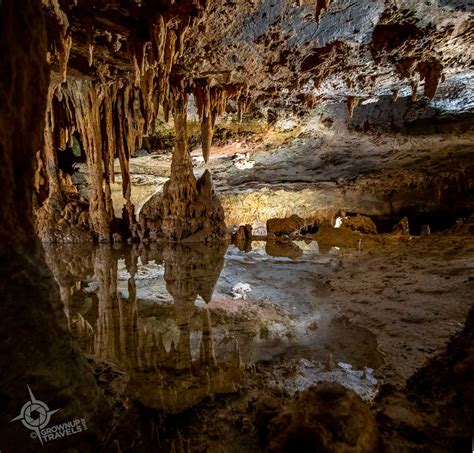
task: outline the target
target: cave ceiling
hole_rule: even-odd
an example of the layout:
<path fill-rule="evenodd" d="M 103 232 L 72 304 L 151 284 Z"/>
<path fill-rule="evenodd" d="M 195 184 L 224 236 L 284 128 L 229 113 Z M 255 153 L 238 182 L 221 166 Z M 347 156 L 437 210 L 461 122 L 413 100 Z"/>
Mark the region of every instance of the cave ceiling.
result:
<path fill-rule="evenodd" d="M 179 81 L 192 92 L 192 85 L 205 79 L 210 86 L 233 87 L 253 100 L 281 106 L 296 104 L 303 108 L 326 102 L 348 102 L 349 110 L 360 102 L 372 102 L 382 95 L 404 96 L 423 95 L 431 99 L 438 93 L 439 102 L 454 103 L 461 97 L 463 108 L 472 107 L 473 99 L 466 91 L 474 80 L 472 49 L 474 38 L 473 17 L 474 3 L 469 0 L 317 0 L 178 0 L 174 1 L 88 0 L 44 0 L 44 7 L 47 12 L 51 60 L 57 78 L 85 78 L 105 83 L 122 79 L 133 80 L 136 86 L 145 84 L 146 74 L 152 69 L 153 77 Z"/>

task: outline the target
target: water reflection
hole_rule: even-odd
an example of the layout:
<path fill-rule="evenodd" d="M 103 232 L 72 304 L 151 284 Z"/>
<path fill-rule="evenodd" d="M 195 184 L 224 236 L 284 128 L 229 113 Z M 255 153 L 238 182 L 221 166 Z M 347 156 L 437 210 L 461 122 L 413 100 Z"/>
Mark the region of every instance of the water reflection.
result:
<path fill-rule="evenodd" d="M 46 251 L 48 262 L 59 284 L 70 330 L 84 352 L 100 361 L 111 363 L 128 375 L 127 393 L 147 406 L 176 413 L 193 406 L 209 395 L 236 392 L 245 380 L 251 379 L 250 367 L 257 363 L 271 363 L 275 384 L 298 390 L 294 380 L 285 384 L 285 361 L 292 361 L 301 368 L 301 386 L 307 386 L 318 380 L 318 372 L 327 372 L 323 367 L 331 353 L 337 361 L 347 362 L 360 369 L 381 365 L 381 359 L 376 351 L 375 341 L 369 333 L 346 322 L 327 301 L 328 290 L 320 273 L 331 271 L 333 256 L 320 256 L 314 244 L 300 244 L 297 255 L 291 253 L 272 251 L 270 246 L 256 243 L 250 252 L 244 253 L 233 247 L 226 252 L 227 246 L 169 244 L 161 246 L 111 248 L 105 245 L 93 246 L 77 245 L 48 247 Z M 232 298 L 232 288 L 240 281 L 253 289 L 248 298 L 236 300 Z M 351 374 L 340 367 L 339 374 Z"/>

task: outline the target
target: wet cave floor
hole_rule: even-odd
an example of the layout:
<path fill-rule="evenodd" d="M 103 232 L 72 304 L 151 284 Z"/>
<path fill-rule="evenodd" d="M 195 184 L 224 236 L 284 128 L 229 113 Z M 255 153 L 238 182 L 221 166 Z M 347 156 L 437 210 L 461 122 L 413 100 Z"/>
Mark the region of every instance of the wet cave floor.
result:
<path fill-rule="evenodd" d="M 47 260 L 60 287 L 70 330 L 94 369 L 97 380 L 112 405 L 116 419 L 116 427 L 112 436 L 123 451 L 260 451 L 268 416 L 284 399 L 321 381 L 337 382 L 355 391 L 370 405 L 382 384 L 401 386 L 431 358 L 443 351 L 450 338 L 461 331 L 474 297 L 474 238 L 470 235 L 435 234 L 427 237 L 400 238 L 389 235 L 381 235 L 348 248 L 309 240 L 278 244 L 255 240 L 243 251 L 232 245 L 171 244 L 139 246 L 45 245 Z"/>

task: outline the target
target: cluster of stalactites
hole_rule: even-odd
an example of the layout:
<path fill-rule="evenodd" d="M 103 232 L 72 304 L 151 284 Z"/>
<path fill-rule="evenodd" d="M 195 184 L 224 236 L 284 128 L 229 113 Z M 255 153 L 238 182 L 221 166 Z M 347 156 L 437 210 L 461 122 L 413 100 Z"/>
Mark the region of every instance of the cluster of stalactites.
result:
<path fill-rule="evenodd" d="M 207 78 L 203 78 L 194 80 L 194 87 L 193 92 L 199 118 L 201 122 L 201 129 L 202 149 L 204 161 L 208 163 L 216 118 L 225 112 L 228 100 L 233 99 L 237 102 L 238 108 L 238 121 L 242 121 L 242 115 L 248 104 L 248 91 L 245 84 L 233 84 L 211 85 L 211 81 Z"/>
<path fill-rule="evenodd" d="M 129 160 L 132 152 L 141 145 L 145 129 L 146 118 L 151 112 L 146 112 L 141 90 L 126 81 L 120 81 L 110 84 L 99 84 L 83 79 L 74 79 L 58 85 L 54 91 L 47 114 L 50 119 L 52 139 L 47 145 L 53 150 L 66 148 L 72 146 L 73 136 L 77 130 L 86 156 L 92 192 L 90 203 L 91 227 L 102 241 L 108 239 L 110 222 L 113 218 L 113 210 L 110 187 L 110 183 L 114 181 L 114 158 L 119 158 L 122 177 L 123 195 L 126 201 L 129 220 L 134 219 L 133 208 L 130 201 L 131 191 Z"/>
<path fill-rule="evenodd" d="M 130 40 L 130 48 L 132 64 L 130 76 L 111 79 L 107 65 L 97 62 L 98 80 L 66 78 L 67 63 L 72 43 L 67 17 L 60 9 L 56 0 L 45 0 L 44 6 L 49 22 L 48 30 L 52 63 L 56 61 L 60 74 L 52 77 L 50 101 L 47 114 L 50 119 L 50 134 L 53 139 L 44 144 L 51 148 L 47 154 L 53 155 L 56 149 L 64 149 L 71 146 L 74 132 L 78 132 L 86 155 L 92 191 L 90 203 L 90 215 L 91 228 L 101 240 L 107 240 L 113 215 L 110 185 L 114 180 L 114 158 L 119 158 L 127 219 L 130 223 L 134 222 L 133 206 L 130 201 L 131 191 L 129 160 L 134 150 L 142 145 L 142 137 L 151 131 L 161 104 L 166 121 L 176 109 L 176 105 L 184 105 L 183 96 L 187 96 L 189 83 L 183 78 L 171 75 L 173 65 L 184 49 L 185 33 L 190 24 L 189 18 L 167 19 L 158 13 L 150 28 L 150 41 L 140 42 L 132 36 Z M 91 23 L 89 41 L 89 65 L 93 65 L 94 30 Z"/>
<path fill-rule="evenodd" d="M 169 115 L 173 113 L 176 98 L 180 98 L 176 86 L 186 89 L 185 84 L 178 76 L 177 80 L 170 80 L 172 69 L 178 58 L 182 56 L 185 46 L 185 37 L 192 20 L 188 17 L 179 19 L 174 18 L 166 20 L 164 16 L 157 14 L 150 28 L 150 41 L 142 42 L 132 37 L 131 42 L 131 47 L 133 66 L 133 76 L 134 86 L 141 88 L 143 100 L 146 106 L 145 112 L 150 114 L 146 116 L 146 131 L 149 132 L 152 125 L 152 120 L 157 114 L 160 105 L 162 106 L 165 120 L 168 121 Z"/>
<path fill-rule="evenodd" d="M 437 58 L 429 57 L 422 60 L 418 60 L 414 58 L 406 58 L 396 63 L 396 69 L 401 78 L 409 78 L 412 89 L 412 100 L 416 100 L 419 81 L 424 81 L 424 95 L 430 99 L 435 97 L 439 83 L 444 80 L 444 68 L 441 62 Z"/>
<path fill-rule="evenodd" d="M 143 114 L 145 121 L 145 132 L 150 132 L 155 118 L 161 104 L 166 120 L 174 107 L 170 99 L 170 78 L 173 66 L 182 55 L 185 49 L 185 41 L 186 33 L 198 18 L 185 15 L 175 15 L 156 13 L 150 23 L 147 33 L 140 32 L 140 37 L 133 29 L 128 39 L 128 47 L 130 54 L 130 78 L 126 75 L 122 78 L 129 78 L 134 87 L 140 89 L 142 94 L 141 99 Z M 71 28 L 66 14 L 61 9 L 57 0 L 43 0 L 43 9 L 48 22 L 48 39 L 51 62 L 57 66 L 61 81 L 66 82 L 67 66 L 72 44 Z M 100 61 L 94 62 L 95 31 L 93 18 L 87 17 L 83 19 L 87 34 L 88 62 L 90 67 L 95 66 L 98 78 L 102 83 L 115 79 L 109 72 L 108 66 Z M 198 0 L 195 6 L 203 12 L 207 6 L 207 0 Z M 148 36 L 143 40 L 143 35 Z"/>

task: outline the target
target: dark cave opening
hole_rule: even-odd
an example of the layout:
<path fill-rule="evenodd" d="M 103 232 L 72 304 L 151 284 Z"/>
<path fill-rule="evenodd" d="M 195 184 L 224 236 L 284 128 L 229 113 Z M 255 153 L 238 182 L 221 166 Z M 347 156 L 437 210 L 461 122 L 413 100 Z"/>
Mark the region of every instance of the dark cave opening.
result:
<path fill-rule="evenodd" d="M 468 209 L 458 209 L 454 211 L 441 211 L 424 213 L 412 208 L 403 208 L 395 215 L 373 216 L 369 216 L 376 225 L 378 233 L 391 233 L 395 225 L 404 217 L 408 217 L 410 235 L 420 236 L 423 225 L 428 225 L 432 233 L 446 231 L 468 218 L 472 212 Z"/>
<path fill-rule="evenodd" d="M 79 133 L 75 132 L 72 137 L 72 145 L 67 147 L 63 150 L 56 147 L 56 153 L 58 164 L 58 168 L 62 171 L 72 176 L 78 171 L 77 164 L 86 162 L 86 156 L 82 144 Z"/>

